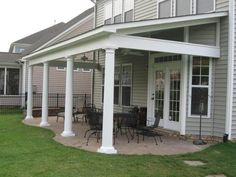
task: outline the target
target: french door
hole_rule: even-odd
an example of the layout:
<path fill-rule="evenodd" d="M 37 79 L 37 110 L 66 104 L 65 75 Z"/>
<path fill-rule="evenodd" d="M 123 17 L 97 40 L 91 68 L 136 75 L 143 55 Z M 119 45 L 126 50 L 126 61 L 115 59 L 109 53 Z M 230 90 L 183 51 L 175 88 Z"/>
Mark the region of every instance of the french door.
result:
<path fill-rule="evenodd" d="M 155 74 L 154 78 L 155 92 L 154 102 L 155 106 L 155 115 L 159 114 L 161 118 L 160 122 L 160 126 L 165 127 L 163 128 L 179 131 L 180 129 L 180 122 L 179 118 L 180 112 L 180 90 L 181 72 L 180 63 L 178 62 L 167 62 L 165 63 L 158 63 L 155 68 L 154 74 Z"/>

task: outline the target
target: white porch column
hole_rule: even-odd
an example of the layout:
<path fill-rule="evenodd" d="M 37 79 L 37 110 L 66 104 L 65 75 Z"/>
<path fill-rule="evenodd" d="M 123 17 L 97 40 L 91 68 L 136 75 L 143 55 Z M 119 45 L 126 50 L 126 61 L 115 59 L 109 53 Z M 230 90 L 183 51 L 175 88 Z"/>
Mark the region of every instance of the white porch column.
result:
<path fill-rule="evenodd" d="M 26 85 L 26 74 L 27 66 L 27 62 L 24 62 L 22 68 L 22 98 L 21 107 L 24 108 L 25 106 L 25 99 Z"/>
<path fill-rule="evenodd" d="M 180 129 L 180 133 L 181 135 L 185 135 L 186 133 L 186 124 L 187 106 L 187 98 L 188 100 L 187 93 L 187 83 L 188 76 L 187 78 L 188 72 L 188 55 L 182 55 L 181 68 L 181 84 L 180 101 L 180 124 L 181 122 Z M 184 40 L 185 42 L 189 42 L 189 27 L 185 27 L 184 32 Z"/>
<path fill-rule="evenodd" d="M 106 54 L 105 63 L 105 74 L 104 93 L 104 97 L 103 116 L 103 122 L 102 141 L 102 145 L 98 150 L 98 152 L 102 153 L 111 154 L 116 154 L 117 150 L 113 148 L 113 110 L 114 90 L 114 77 L 115 57 L 115 49 L 113 49 L 107 48 L 109 49 L 105 49 Z"/>
<path fill-rule="evenodd" d="M 48 62 L 44 62 L 46 63 L 43 63 L 43 85 L 42 106 L 42 117 L 41 121 L 40 126 L 43 127 L 49 126 L 48 119 L 48 91 L 49 75 L 49 66 Z"/>
<path fill-rule="evenodd" d="M 65 108 L 65 115 L 64 126 L 64 130 L 61 136 L 66 137 L 68 137 L 75 136 L 75 135 L 72 130 L 72 125 L 73 107 L 73 69 L 74 61 L 72 57 L 68 57 L 67 60 L 66 77 L 66 85 Z"/>
<path fill-rule="evenodd" d="M 32 83 L 32 76 L 33 70 L 32 66 L 28 66 L 28 84 L 27 99 L 27 115 L 25 119 L 31 119 L 33 118 L 32 113 L 32 109 L 33 105 L 32 104 L 33 100 L 33 96 Z"/>

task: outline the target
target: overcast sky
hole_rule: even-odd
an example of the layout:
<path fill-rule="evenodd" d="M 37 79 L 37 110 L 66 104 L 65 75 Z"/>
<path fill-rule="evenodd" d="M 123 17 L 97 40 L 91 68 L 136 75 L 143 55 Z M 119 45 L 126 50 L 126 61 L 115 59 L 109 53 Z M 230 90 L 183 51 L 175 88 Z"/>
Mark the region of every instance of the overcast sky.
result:
<path fill-rule="evenodd" d="M 93 3 L 89 0 L 2 0 L 1 4 L 0 17 L 0 52 L 7 52 L 9 49 L 11 43 L 17 40 L 27 36 L 41 30 L 53 25 L 56 23 L 62 22 L 66 22 L 83 12 L 85 10 L 93 6 Z"/>

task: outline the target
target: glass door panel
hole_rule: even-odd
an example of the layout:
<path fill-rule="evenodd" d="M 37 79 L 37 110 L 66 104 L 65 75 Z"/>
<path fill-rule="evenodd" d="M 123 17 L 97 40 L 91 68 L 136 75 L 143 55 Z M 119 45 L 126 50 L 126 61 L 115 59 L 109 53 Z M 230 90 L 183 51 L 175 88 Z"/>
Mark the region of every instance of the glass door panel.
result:
<path fill-rule="evenodd" d="M 170 73 L 170 89 L 169 94 L 170 92 L 169 99 L 169 121 L 175 122 L 179 122 L 179 118 L 180 102 L 180 71 L 178 70 L 171 70 Z"/>
<path fill-rule="evenodd" d="M 162 71 L 156 71 L 155 76 L 155 116 L 158 112 L 161 118 L 162 120 L 164 116 L 164 114 L 163 116 L 164 112 L 164 101 L 165 85 L 165 73 Z"/>

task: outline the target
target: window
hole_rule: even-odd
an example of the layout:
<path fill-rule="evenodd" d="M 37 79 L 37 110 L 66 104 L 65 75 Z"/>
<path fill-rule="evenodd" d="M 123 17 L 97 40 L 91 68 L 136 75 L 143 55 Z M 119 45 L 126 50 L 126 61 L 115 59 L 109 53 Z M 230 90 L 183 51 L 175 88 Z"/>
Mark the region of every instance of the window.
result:
<path fill-rule="evenodd" d="M 56 70 L 62 71 L 66 71 L 66 67 L 61 66 L 57 66 L 59 67 L 56 67 Z"/>
<path fill-rule="evenodd" d="M 191 103 L 190 116 L 199 115 L 200 113 L 200 104 L 203 108 L 203 115 L 207 117 L 209 117 L 210 113 L 209 114 L 210 102 L 210 98 L 211 78 L 211 63 L 209 58 L 205 57 L 193 57 L 192 61 L 191 70 L 191 80 L 190 82 L 191 86 L 190 90 L 191 96 Z"/>
<path fill-rule="evenodd" d="M 15 49 L 14 53 L 21 53 L 26 49 L 19 47 L 15 47 Z"/>
<path fill-rule="evenodd" d="M 172 16 L 172 0 L 162 0 L 158 2 L 158 18 L 167 18 Z"/>
<path fill-rule="evenodd" d="M 122 71 L 120 66 L 116 66 L 115 68 L 114 83 L 114 104 L 116 105 L 120 105 L 120 99 L 123 106 L 129 106 L 131 105 L 131 101 L 132 79 L 132 65 L 130 64 L 125 64 L 123 65 L 122 66 Z M 105 74 L 105 70 L 103 67 L 102 72 L 102 101 L 103 103 L 104 91 L 104 82 Z M 122 94 L 119 93 L 122 92 Z"/>
<path fill-rule="evenodd" d="M 18 95 L 19 93 L 19 88 L 20 74 L 19 69 L 15 68 L 0 68 L 0 94 L 3 95 Z"/>
<path fill-rule="evenodd" d="M 111 24 L 112 22 L 112 1 L 107 2 L 104 6 L 104 10 L 105 14 L 103 15 L 105 15 L 105 19 L 104 24 Z"/>
<path fill-rule="evenodd" d="M 176 16 L 182 16 L 191 14 L 191 10 L 192 4 L 191 6 L 192 0 L 176 0 Z"/>
<path fill-rule="evenodd" d="M 132 65 L 128 64 L 129 65 L 123 65 L 122 68 L 122 79 L 121 83 L 122 93 L 122 105 L 126 106 L 130 106 L 131 104 L 131 97 L 132 81 Z"/>
<path fill-rule="evenodd" d="M 134 0 L 124 0 L 124 21 L 127 22 L 133 21 L 134 6 Z"/>
<path fill-rule="evenodd" d="M 4 90 L 5 80 L 5 68 L 0 68 L 0 95 L 2 95 L 6 92 L 4 91 L 5 89 Z"/>
<path fill-rule="evenodd" d="M 122 0 L 114 0 L 114 23 L 121 23 L 122 21 Z"/>
<path fill-rule="evenodd" d="M 215 9 L 215 0 L 196 0 L 196 4 L 195 2 L 196 8 L 196 13 L 198 14 L 214 11 Z"/>
<path fill-rule="evenodd" d="M 114 81 L 114 103 L 115 105 L 119 105 L 120 91 L 120 66 L 116 66 L 115 68 Z M 103 68 L 102 71 L 102 101 L 103 103 L 104 95 L 104 88 L 105 72 L 105 68 Z"/>

